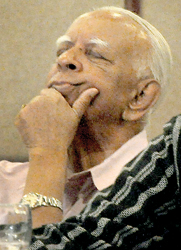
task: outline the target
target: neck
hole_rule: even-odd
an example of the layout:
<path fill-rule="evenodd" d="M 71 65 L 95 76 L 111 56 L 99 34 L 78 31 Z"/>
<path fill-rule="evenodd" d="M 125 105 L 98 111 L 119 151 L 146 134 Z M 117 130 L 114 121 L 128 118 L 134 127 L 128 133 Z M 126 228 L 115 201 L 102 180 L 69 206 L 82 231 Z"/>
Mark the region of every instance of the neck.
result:
<path fill-rule="evenodd" d="M 74 172 L 79 172 L 90 168 L 101 163 L 103 161 L 113 153 L 130 139 L 137 134 L 144 128 L 143 123 L 137 122 L 127 122 L 123 121 L 118 124 L 114 123 L 107 124 L 99 122 L 89 123 L 82 119 L 75 137 L 69 151 L 70 155 L 69 159 L 74 169 Z"/>

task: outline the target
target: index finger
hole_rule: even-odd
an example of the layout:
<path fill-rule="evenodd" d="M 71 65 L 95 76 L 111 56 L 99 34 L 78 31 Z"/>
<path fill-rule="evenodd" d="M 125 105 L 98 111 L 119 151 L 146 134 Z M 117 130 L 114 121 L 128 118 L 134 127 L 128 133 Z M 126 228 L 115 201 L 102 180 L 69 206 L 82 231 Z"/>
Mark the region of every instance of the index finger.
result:
<path fill-rule="evenodd" d="M 72 107 L 77 115 L 78 115 L 79 119 L 81 119 L 81 118 L 87 109 L 90 104 L 92 100 L 99 92 L 99 90 L 95 88 L 90 88 L 86 90 L 85 90 L 74 103 Z"/>

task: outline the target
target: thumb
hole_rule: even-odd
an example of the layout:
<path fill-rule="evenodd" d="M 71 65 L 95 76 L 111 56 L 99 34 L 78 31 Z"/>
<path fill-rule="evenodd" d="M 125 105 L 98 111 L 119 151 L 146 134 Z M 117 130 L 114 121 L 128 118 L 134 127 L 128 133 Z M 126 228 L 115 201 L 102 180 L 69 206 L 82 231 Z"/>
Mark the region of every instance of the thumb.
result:
<path fill-rule="evenodd" d="M 90 88 L 86 90 L 85 90 L 74 103 L 72 107 L 78 116 L 80 120 L 82 116 L 85 112 L 93 99 L 99 92 L 98 89 L 94 88 Z"/>

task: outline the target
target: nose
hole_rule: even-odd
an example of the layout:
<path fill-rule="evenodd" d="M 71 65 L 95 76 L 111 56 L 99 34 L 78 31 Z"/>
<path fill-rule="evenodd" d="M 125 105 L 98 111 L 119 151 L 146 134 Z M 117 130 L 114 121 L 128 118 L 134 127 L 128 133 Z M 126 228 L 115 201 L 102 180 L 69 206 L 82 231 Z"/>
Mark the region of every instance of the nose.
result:
<path fill-rule="evenodd" d="M 58 65 L 59 65 L 62 70 L 69 70 L 78 72 L 82 70 L 83 68 L 83 66 L 80 60 L 80 53 L 76 52 L 76 50 L 72 48 L 68 50 L 59 56 L 56 61 Z"/>

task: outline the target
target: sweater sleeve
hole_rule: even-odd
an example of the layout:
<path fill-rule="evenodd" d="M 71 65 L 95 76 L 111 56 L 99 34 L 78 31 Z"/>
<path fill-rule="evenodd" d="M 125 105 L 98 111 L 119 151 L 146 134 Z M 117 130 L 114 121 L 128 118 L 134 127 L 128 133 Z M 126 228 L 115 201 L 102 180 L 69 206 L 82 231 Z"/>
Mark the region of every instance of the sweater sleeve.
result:
<path fill-rule="evenodd" d="M 114 185 L 101 192 L 98 192 L 88 204 L 81 214 L 56 224 L 45 225 L 34 230 L 30 249 L 90 249 L 94 250 L 109 249 L 163 249 L 175 246 L 179 246 L 173 249 L 180 249 L 179 235 L 181 234 L 180 197 L 180 176 L 181 158 L 180 154 L 181 136 L 181 116 L 177 116 L 165 125 L 163 134 L 150 142 L 149 146 L 124 168 L 124 170 L 117 179 Z"/>

